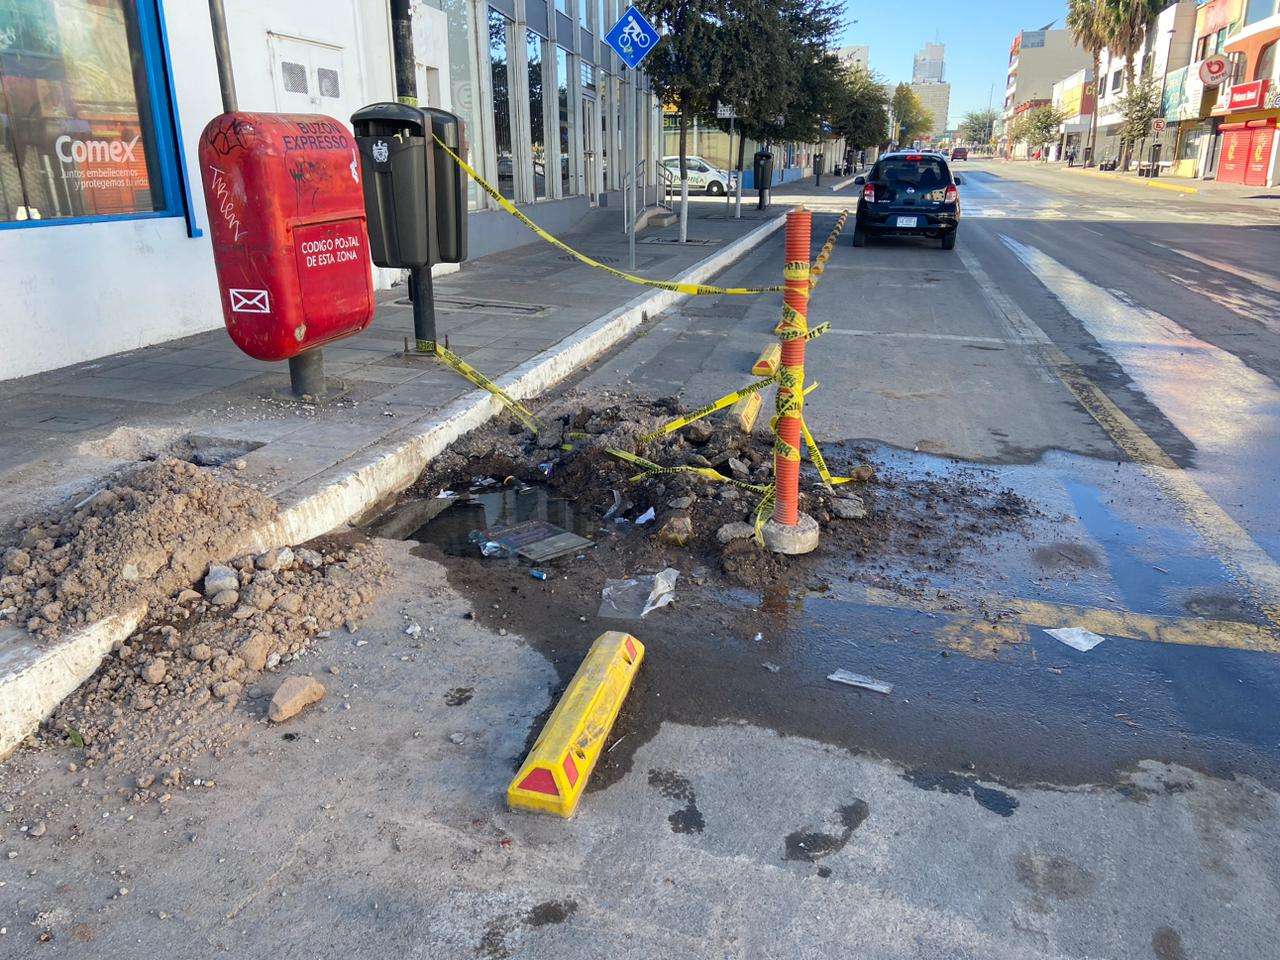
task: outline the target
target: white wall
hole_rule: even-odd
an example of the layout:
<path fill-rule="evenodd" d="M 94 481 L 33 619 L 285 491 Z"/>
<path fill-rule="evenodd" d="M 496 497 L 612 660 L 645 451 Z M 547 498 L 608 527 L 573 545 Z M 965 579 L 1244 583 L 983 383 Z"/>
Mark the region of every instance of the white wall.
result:
<path fill-rule="evenodd" d="M 165 8 L 179 112 L 196 219 L 206 236 L 191 240 L 182 217 L 0 230 L 0 328 L 5 342 L 0 354 L 0 379 L 19 377 L 223 326 L 197 159 L 199 135 L 209 120 L 222 112 L 207 4 L 193 0 L 170 1 Z M 395 98 L 388 4 L 383 0 L 227 0 L 226 6 L 240 109 L 271 112 L 277 110 L 270 32 L 342 47 L 344 104 Z M 377 271 L 383 286 L 399 275 L 397 271 Z"/>

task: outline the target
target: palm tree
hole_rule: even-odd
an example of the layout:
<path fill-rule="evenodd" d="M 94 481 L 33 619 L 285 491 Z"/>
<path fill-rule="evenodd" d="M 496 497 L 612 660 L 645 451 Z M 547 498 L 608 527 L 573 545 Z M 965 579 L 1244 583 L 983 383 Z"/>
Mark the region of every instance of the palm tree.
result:
<path fill-rule="evenodd" d="M 1169 5 L 1169 0 L 1102 0 L 1105 15 L 1107 38 L 1107 47 L 1111 55 L 1124 58 L 1126 87 L 1132 91 L 1137 70 L 1133 59 L 1144 49 L 1149 30 L 1163 9 Z M 1127 169 L 1130 159 L 1131 141 L 1127 146 L 1122 167 Z"/>
<path fill-rule="evenodd" d="M 1088 51 L 1091 55 L 1095 90 L 1095 106 L 1092 113 L 1086 166 L 1092 164 L 1096 148 L 1098 110 L 1096 104 L 1096 96 L 1100 93 L 1099 78 L 1101 50 L 1108 44 L 1108 20 L 1105 0 L 1070 0 L 1066 22 L 1076 43 Z"/>
<path fill-rule="evenodd" d="M 1144 47 L 1149 29 L 1164 8 L 1169 5 L 1169 0 L 1101 0 L 1106 27 L 1106 45 L 1111 54 L 1125 58 L 1126 86 L 1132 86 L 1136 72 L 1134 58 Z"/>

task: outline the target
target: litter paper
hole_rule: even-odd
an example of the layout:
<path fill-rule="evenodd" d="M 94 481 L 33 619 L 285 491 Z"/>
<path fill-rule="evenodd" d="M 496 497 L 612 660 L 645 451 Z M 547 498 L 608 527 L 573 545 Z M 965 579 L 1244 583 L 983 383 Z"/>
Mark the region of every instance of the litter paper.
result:
<path fill-rule="evenodd" d="M 1071 627 L 1044 631 L 1049 635 L 1078 651 L 1087 652 L 1091 650 L 1106 638 L 1083 628 Z"/>
<path fill-rule="evenodd" d="M 828 676 L 829 680 L 857 687 L 863 688 L 887 695 L 892 693 L 893 685 L 841 669 Z"/>
<path fill-rule="evenodd" d="M 674 588 L 679 572 L 671 567 L 655 575 L 621 580 L 607 580 L 602 590 L 602 600 L 598 613 L 601 618 L 640 619 L 653 610 L 664 606 L 674 601 Z"/>

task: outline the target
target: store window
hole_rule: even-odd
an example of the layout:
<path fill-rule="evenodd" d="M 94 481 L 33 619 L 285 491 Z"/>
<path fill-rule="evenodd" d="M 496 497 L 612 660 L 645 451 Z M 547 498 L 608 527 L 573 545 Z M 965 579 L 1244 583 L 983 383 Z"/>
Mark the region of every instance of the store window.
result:
<path fill-rule="evenodd" d="M 530 133 L 531 137 L 530 154 L 532 159 L 534 199 L 544 199 L 548 196 L 546 134 L 545 81 L 546 73 L 543 54 L 546 41 L 532 30 L 526 30 Z"/>
<path fill-rule="evenodd" d="M 568 5 L 567 0 L 555 0 L 555 10 L 559 13 L 568 16 Z"/>
<path fill-rule="evenodd" d="M 448 59 L 448 95 L 441 104 L 460 117 L 464 124 L 468 162 L 475 163 L 475 146 L 479 141 L 479 128 L 476 108 L 479 86 L 479 67 L 476 57 L 474 41 L 474 17 L 471 3 L 467 0 L 425 0 L 427 5 L 446 14 Z M 474 182 L 467 178 L 469 209 L 480 207 L 480 192 Z"/>
<path fill-rule="evenodd" d="M 1254 79 L 1260 80 L 1273 78 L 1276 64 L 1276 43 L 1272 42 L 1264 47 L 1259 54 L 1254 74 Z"/>
<path fill-rule="evenodd" d="M 571 78 L 570 68 L 571 60 L 569 52 L 562 47 L 556 46 L 556 68 L 558 111 L 558 132 L 561 196 L 566 197 L 576 193 L 573 187 L 571 168 L 570 90 L 569 85 Z"/>
<path fill-rule="evenodd" d="M 153 10 L 137 8 L 149 0 L 0 0 L 0 222 L 7 222 L 156 214 L 178 205 L 167 200 L 165 160 L 173 167 L 172 142 L 168 131 L 156 131 L 147 72 L 148 57 L 159 60 Z"/>
<path fill-rule="evenodd" d="M 497 170 L 496 175 L 499 192 L 508 199 L 515 199 L 511 100 L 512 82 L 509 51 L 510 44 L 511 22 L 497 10 L 490 9 L 488 17 L 490 66 L 493 106 L 493 115 Z"/>
<path fill-rule="evenodd" d="M 578 16 L 578 21 L 581 28 L 586 30 L 590 30 L 589 15 L 589 11 L 592 0 L 575 0 Z"/>

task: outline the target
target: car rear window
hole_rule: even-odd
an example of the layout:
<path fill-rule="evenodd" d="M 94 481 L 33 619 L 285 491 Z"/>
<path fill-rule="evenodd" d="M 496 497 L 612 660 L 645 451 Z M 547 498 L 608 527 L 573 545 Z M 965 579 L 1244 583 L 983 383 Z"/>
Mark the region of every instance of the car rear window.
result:
<path fill-rule="evenodd" d="M 939 188 L 951 183 L 949 171 L 945 163 L 938 158 L 923 155 L 920 159 L 905 158 L 887 158 L 878 162 L 871 179 L 888 183 L 893 187 L 910 186 L 923 191 Z"/>

